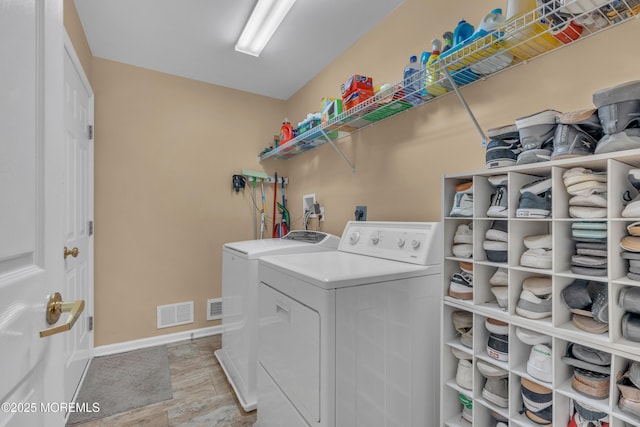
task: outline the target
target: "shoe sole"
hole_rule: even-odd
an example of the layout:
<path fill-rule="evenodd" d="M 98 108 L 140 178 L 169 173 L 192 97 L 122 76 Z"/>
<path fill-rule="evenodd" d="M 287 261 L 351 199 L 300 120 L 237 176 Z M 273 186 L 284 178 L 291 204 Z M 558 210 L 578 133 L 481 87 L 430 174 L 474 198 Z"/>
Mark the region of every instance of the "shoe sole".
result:
<path fill-rule="evenodd" d="M 537 257 L 531 256 L 522 256 L 520 262 L 521 266 L 525 267 L 541 269 L 552 269 L 552 264 L 551 260 L 544 262 Z"/>
<path fill-rule="evenodd" d="M 640 99 L 640 81 L 636 80 L 608 88 L 597 91 L 593 95 L 593 103 L 596 108 L 616 103 Z"/>
<path fill-rule="evenodd" d="M 545 218 L 549 216 L 551 212 L 549 210 L 541 209 L 518 209 L 516 212 L 516 217 L 523 218 Z"/>
<path fill-rule="evenodd" d="M 507 408 L 509 403 L 509 399 L 490 393 L 483 389 L 482 394 L 483 397 L 488 401 L 498 406 L 503 408 Z"/>
<path fill-rule="evenodd" d="M 504 362 L 508 362 L 508 353 L 502 353 L 490 348 L 487 348 L 487 355 L 493 359 Z"/>
<path fill-rule="evenodd" d="M 607 209 L 605 208 L 588 207 L 578 206 L 570 206 L 569 209 L 569 215 L 574 218 L 583 219 L 595 219 L 606 218 L 607 214 Z"/>
<path fill-rule="evenodd" d="M 523 317 L 535 320 L 538 320 L 546 318 L 551 316 L 553 314 L 550 312 L 543 312 L 539 313 L 521 309 L 518 307 L 515 308 L 516 313 Z"/>
<path fill-rule="evenodd" d="M 558 118 L 558 123 L 565 124 L 580 124 L 584 122 L 589 120 L 593 115 L 596 110 L 595 108 L 591 109 L 587 109 L 571 112 L 561 114 Z"/>
<path fill-rule="evenodd" d="M 518 130 L 528 127 L 538 125 L 555 125 L 556 123 L 557 117 L 559 117 L 561 113 L 557 111 L 553 110 L 545 110 L 525 117 L 519 118 L 515 121 Z"/>
<path fill-rule="evenodd" d="M 456 209 L 458 208 L 451 210 L 450 216 L 453 217 L 472 217 L 473 215 L 473 210 L 469 209 Z"/>
<path fill-rule="evenodd" d="M 473 293 L 466 292 L 464 293 L 457 292 L 449 290 L 448 295 L 454 298 L 464 300 L 471 300 L 473 297 Z"/>
<path fill-rule="evenodd" d="M 489 129 L 487 131 L 487 136 L 490 138 L 500 140 L 506 139 L 508 137 L 518 137 L 519 135 L 517 127 L 515 124 L 511 124 Z M 503 139 L 498 137 L 503 136 Z"/>
<path fill-rule="evenodd" d="M 634 223 L 627 226 L 627 232 L 633 236 L 640 236 L 640 223 Z"/>
<path fill-rule="evenodd" d="M 539 194 L 544 192 L 548 190 L 552 187 L 552 183 L 551 178 L 546 178 L 534 183 L 525 185 L 520 189 L 520 193 L 523 194 L 526 192 L 529 192 L 535 194 Z"/>
<path fill-rule="evenodd" d="M 516 161 L 512 159 L 501 159 L 499 160 L 493 160 L 489 162 L 486 163 L 487 168 L 492 168 L 503 167 L 512 166 L 516 164 Z"/>
<path fill-rule="evenodd" d="M 634 236 L 626 236 L 624 237 L 623 237 L 620 243 L 621 248 L 627 251 L 634 252 L 640 252 L 640 237 Z"/>
<path fill-rule="evenodd" d="M 601 195 L 595 194 L 585 196 L 574 196 L 569 199 L 569 206 L 581 206 L 586 207 L 607 208 L 607 198 Z"/>
<path fill-rule="evenodd" d="M 608 181 L 606 173 L 599 173 L 584 173 L 576 175 L 569 176 L 563 179 L 565 187 L 567 187 L 587 181 L 594 181 L 604 183 Z"/>
<path fill-rule="evenodd" d="M 567 186 L 565 184 L 567 192 L 571 195 L 587 195 L 597 193 L 603 193 L 607 191 L 606 176 L 604 182 L 592 180 L 584 181 L 571 185 Z"/>
<path fill-rule="evenodd" d="M 640 201 L 635 201 L 637 202 L 632 202 L 624 208 L 624 209 L 621 214 L 622 217 L 627 218 L 636 218 L 640 217 Z"/>

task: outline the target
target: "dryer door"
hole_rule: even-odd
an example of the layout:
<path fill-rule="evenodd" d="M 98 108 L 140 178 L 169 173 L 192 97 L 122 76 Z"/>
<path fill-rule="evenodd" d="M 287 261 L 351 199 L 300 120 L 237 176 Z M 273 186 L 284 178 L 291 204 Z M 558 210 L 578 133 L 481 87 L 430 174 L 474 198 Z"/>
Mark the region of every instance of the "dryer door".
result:
<path fill-rule="evenodd" d="M 268 374 L 291 402 L 310 424 L 320 422 L 320 317 L 318 312 L 263 283 L 259 284 L 259 342 L 258 359 Z"/>

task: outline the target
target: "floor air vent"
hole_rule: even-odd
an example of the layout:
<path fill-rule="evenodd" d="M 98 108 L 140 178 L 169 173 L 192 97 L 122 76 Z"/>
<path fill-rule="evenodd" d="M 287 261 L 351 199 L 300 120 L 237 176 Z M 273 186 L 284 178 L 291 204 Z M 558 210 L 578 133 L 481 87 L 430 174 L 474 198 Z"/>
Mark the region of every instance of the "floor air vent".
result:
<path fill-rule="evenodd" d="M 209 299 L 207 302 L 207 320 L 215 320 L 222 319 L 222 298 L 216 299 Z"/>
<path fill-rule="evenodd" d="M 157 306 L 157 328 L 163 328 L 186 324 L 194 322 L 194 307 L 193 300 L 189 302 L 179 303 L 161 306 Z"/>

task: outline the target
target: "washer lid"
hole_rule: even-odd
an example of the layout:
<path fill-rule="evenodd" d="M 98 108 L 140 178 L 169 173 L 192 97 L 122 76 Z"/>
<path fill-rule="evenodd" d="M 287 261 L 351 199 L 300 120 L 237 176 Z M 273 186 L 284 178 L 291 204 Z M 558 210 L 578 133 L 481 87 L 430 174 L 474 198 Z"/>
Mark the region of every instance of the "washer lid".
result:
<path fill-rule="evenodd" d="M 337 249 L 339 242 L 339 237 L 326 233 L 303 231 L 292 231 L 282 238 L 251 240 L 232 242 L 224 244 L 224 249 L 233 251 L 245 256 L 248 259 L 257 259 L 265 255 L 270 255 L 290 253 L 314 252 L 324 250 L 333 250 Z"/>
<path fill-rule="evenodd" d="M 325 289 L 331 289 L 397 280 L 441 273 L 441 268 L 440 264 L 425 266 L 338 251 L 267 256 L 260 259 L 260 268 L 272 268 L 284 274 L 304 281 Z"/>

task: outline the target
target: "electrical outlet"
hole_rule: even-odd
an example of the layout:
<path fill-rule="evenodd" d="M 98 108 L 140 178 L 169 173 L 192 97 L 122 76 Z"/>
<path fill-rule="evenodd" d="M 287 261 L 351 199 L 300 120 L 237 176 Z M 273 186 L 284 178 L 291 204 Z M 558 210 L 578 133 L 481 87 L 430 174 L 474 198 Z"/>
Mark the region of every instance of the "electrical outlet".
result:
<path fill-rule="evenodd" d="M 310 218 L 316 218 L 316 214 L 314 211 L 314 206 L 316 203 L 316 197 L 315 193 L 311 193 L 313 194 L 308 194 L 303 196 L 303 213 L 310 211 L 312 212 L 310 216 Z"/>
<path fill-rule="evenodd" d="M 325 221 L 325 210 L 324 206 L 321 206 L 320 209 L 320 213 L 318 215 L 320 223 Z"/>
<path fill-rule="evenodd" d="M 368 206 L 356 206 L 354 214 L 355 214 L 355 220 L 358 221 L 366 221 L 367 207 Z"/>

